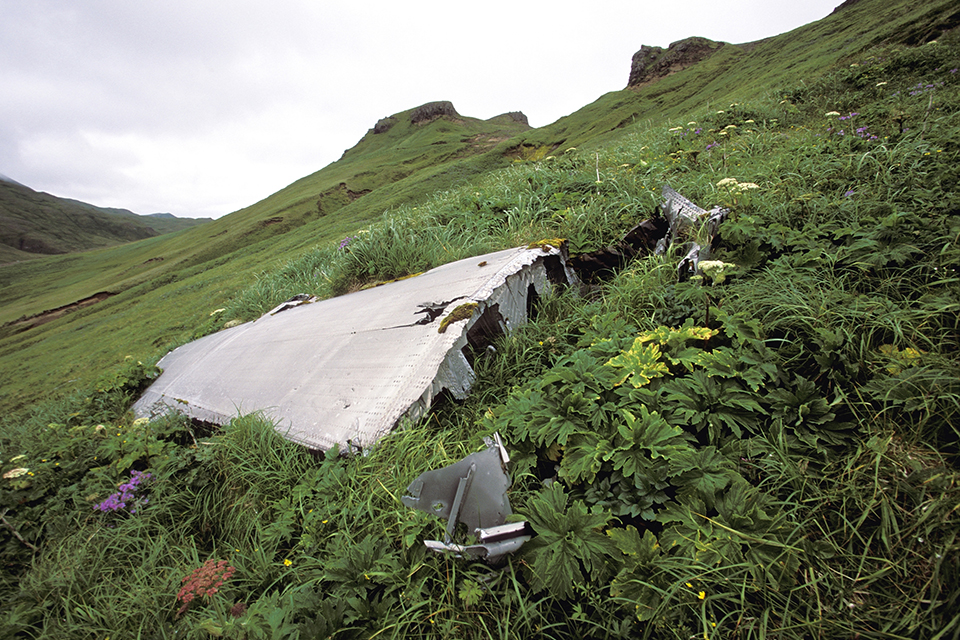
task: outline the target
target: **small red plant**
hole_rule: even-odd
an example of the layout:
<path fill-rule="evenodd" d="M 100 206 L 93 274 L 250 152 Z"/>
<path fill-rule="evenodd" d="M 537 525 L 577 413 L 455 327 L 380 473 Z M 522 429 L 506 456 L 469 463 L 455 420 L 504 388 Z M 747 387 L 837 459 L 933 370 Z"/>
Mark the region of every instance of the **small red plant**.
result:
<path fill-rule="evenodd" d="M 198 597 L 209 597 L 215 594 L 218 590 L 235 572 L 235 568 L 225 560 L 216 561 L 210 558 L 204 564 L 182 579 L 183 585 L 178 593 L 177 600 L 181 605 L 177 612 L 178 617 L 187 610 L 194 599 Z"/>

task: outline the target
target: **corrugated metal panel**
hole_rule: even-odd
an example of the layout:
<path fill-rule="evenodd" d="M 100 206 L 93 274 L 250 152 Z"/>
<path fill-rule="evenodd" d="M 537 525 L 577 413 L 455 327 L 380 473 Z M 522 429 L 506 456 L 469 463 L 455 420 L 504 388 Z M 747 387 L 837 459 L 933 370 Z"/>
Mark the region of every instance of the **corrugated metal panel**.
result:
<path fill-rule="evenodd" d="M 174 409 L 201 420 L 222 424 L 239 414 L 260 411 L 274 420 L 283 436 L 311 447 L 325 450 L 335 445 L 367 448 L 392 429 L 403 415 L 420 416 L 443 388 L 458 398 L 465 397 L 473 381 L 471 342 L 469 330 L 479 321 L 507 332 L 526 321 L 529 295 L 544 295 L 553 282 L 573 283 L 577 279 L 559 248 L 512 249 L 447 264 L 416 277 L 311 304 L 303 304 L 206 337 L 176 349 L 158 363 L 164 372 L 133 407 L 139 416 Z M 443 333 L 438 331 L 444 318 L 468 302 L 477 304 L 469 318 L 450 323 Z M 431 321 L 424 309 L 428 306 L 443 313 Z"/>

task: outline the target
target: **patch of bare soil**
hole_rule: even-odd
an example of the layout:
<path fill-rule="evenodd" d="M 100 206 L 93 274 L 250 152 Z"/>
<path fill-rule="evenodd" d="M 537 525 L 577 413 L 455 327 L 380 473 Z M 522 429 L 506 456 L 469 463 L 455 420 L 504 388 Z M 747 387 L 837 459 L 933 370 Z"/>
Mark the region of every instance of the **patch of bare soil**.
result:
<path fill-rule="evenodd" d="M 62 317 L 68 313 L 79 309 L 87 307 L 107 299 L 116 294 L 108 292 L 99 292 L 93 295 L 70 304 L 66 305 L 31 316 L 21 318 L 10 323 L 11 326 L 16 327 L 21 331 L 27 330 L 47 323 Z"/>

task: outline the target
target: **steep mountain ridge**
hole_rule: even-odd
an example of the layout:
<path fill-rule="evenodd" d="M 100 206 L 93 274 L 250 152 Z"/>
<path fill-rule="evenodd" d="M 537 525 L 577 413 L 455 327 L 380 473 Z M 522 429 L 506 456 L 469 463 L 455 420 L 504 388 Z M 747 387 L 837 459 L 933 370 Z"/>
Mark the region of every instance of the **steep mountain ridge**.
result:
<path fill-rule="evenodd" d="M 699 37 L 682 39 L 665 48 L 642 46 L 632 59 L 626 88 L 608 93 L 581 109 L 550 124 L 517 137 L 510 146 L 517 149 L 545 149 L 549 154 L 569 147 L 592 148 L 606 144 L 620 135 L 625 127 L 653 118 L 668 121 L 707 107 L 743 100 L 813 79 L 838 64 L 850 64 L 872 47 L 923 44 L 960 25 L 960 8 L 955 0 L 933 0 L 925 3 L 893 2 L 881 0 L 860 0 L 845 3 L 825 18 L 779 35 L 748 43 L 736 44 L 717 42 Z"/>
<path fill-rule="evenodd" d="M 39 255 L 61 254 L 104 247 L 143 239 L 189 228 L 210 221 L 206 219 L 178 218 L 169 214 L 142 216 L 125 209 L 99 207 L 73 199 L 62 198 L 34 190 L 13 180 L 3 179 L 0 183 L 0 263 L 18 260 L 35 258 Z"/>

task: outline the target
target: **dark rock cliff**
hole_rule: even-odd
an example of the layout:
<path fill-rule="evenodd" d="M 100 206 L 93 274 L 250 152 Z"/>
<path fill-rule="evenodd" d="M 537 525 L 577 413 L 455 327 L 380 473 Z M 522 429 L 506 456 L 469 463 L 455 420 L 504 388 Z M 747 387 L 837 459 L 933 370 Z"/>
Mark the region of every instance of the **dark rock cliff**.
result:
<path fill-rule="evenodd" d="M 691 66 L 707 58 L 720 49 L 726 43 L 713 41 L 703 37 L 691 37 L 672 43 L 666 50 L 661 47 L 643 45 L 639 51 L 633 56 L 627 88 L 646 85 L 666 76 Z"/>
<path fill-rule="evenodd" d="M 425 104 L 415 109 L 411 116 L 411 123 L 418 124 L 431 121 L 444 116 L 452 118 L 460 118 L 460 116 L 450 101 L 438 101 Z"/>
<path fill-rule="evenodd" d="M 529 126 L 529 122 L 527 116 L 523 113 L 519 111 L 514 112 L 510 112 L 499 115 L 489 119 L 488 122 L 492 122 L 517 123 Z"/>

